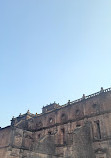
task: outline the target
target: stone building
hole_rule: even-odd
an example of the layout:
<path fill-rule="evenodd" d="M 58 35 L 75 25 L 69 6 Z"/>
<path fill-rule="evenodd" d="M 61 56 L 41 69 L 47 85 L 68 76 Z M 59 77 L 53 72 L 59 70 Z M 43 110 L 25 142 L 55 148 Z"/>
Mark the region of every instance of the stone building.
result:
<path fill-rule="evenodd" d="M 28 111 L 26 114 L 20 115 L 16 118 L 12 118 L 10 126 L 0 129 L 0 158 L 60 158 L 111 158 L 111 88 L 105 89 L 101 88 L 99 92 L 92 94 L 88 96 L 83 95 L 83 97 L 79 99 L 72 102 L 68 101 L 68 103 L 64 105 L 60 106 L 61 105 L 55 103 L 48 105 L 42 109 L 42 114 L 32 114 Z"/>

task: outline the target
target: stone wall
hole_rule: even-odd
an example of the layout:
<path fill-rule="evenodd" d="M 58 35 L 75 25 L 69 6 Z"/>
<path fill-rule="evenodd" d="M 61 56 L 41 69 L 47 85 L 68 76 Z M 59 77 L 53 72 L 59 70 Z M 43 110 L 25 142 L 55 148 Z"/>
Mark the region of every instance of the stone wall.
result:
<path fill-rule="evenodd" d="M 49 111 L 45 110 L 42 114 L 36 115 L 32 114 L 31 115 L 29 111 L 25 114 L 13 119 L 12 125 L 6 128 L 0 130 L 0 158 L 58 158 L 56 157 L 63 158 L 61 157 L 68 158 L 111 158 L 111 99 L 111 90 L 108 89 L 107 91 L 102 91 L 86 97 L 85 96 L 77 101 L 71 102 L 69 101 L 66 105 L 62 106 L 56 106 L 52 107 Z"/>
<path fill-rule="evenodd" d="M 74 131 L 73 138 L 73 152 L 72 157 L 77 158 L 95 158 L 95 155 L 92 147 L 92 143 L 91 132 L 90 134 L 91 130 L 91 125 L 90 123 L 86 123 L 85 126 L 81 127 L 79 127 Z"/>

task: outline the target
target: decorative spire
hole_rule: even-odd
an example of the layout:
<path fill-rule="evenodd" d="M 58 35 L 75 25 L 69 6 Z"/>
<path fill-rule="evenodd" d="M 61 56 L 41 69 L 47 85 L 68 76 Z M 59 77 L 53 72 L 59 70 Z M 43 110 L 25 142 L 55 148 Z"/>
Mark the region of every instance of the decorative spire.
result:
<path fill-rule="evenodd" d="M 28 108 L 27 114 L 30 114 L 30 112 Z"/>
<path fill-rule="evenodd" d="M 14 120 L 15 119 L 13 115 L 12 120 Z"/>
<path fill-rule="evenodd" d="M 100 92 L 100 93 L 104 92 L 104 90 L 102 86 Z"/>
<path fill-rule="evenodd" d="M 70 100 L 68 100 L 68 104 L 70 104 Z"/>
<path fill-rule="evenodd" d="M 85 94 L 83 94 L 82 99 L 85 99 Z"/>

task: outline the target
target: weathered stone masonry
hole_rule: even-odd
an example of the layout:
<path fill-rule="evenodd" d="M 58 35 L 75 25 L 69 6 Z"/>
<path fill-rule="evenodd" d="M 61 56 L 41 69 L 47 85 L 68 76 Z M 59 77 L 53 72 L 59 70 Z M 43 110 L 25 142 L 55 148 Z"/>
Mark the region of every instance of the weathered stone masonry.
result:
<path fill-rule="evenodd" d="M 72 102 L 68 101 L 68 103 L 64 105 L 60 106 L 59 104 L 54 103 L 43 107 L 41 114 L 32 114 L 28 111 L 26 114 L 20 115 L 16 118 L 12 118 L 10 126 L 0 129 L 0 158 L 58 158 L 56 157 L 63 158 L 111 158 L 111 88 L 105 89 L 101 88 L 101 91 L 88 96 L 83 95 L 81 99 L 76 100 Z"/>

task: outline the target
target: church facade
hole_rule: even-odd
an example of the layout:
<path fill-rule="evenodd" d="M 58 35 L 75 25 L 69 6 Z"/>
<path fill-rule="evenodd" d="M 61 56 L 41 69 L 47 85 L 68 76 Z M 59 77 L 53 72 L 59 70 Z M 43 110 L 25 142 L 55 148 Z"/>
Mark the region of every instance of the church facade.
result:
<path fill-rule="evenodd" d="M 0 158 L 111 158 L 111 88 L 105 89 L 101 88 L 99 92 L 92 94 L 88 96 L 83 95 L 83 97 L 79 99 L 72 102 L 68 101 L 65 105 L 59 106 L 61 105 L 55 103 L 43 107 L 41 114 L 31 114 L 28 110 L 26 114 L 20 115 L 16 118 L 12 118 L 10 126 L 0 129 Z"/>

